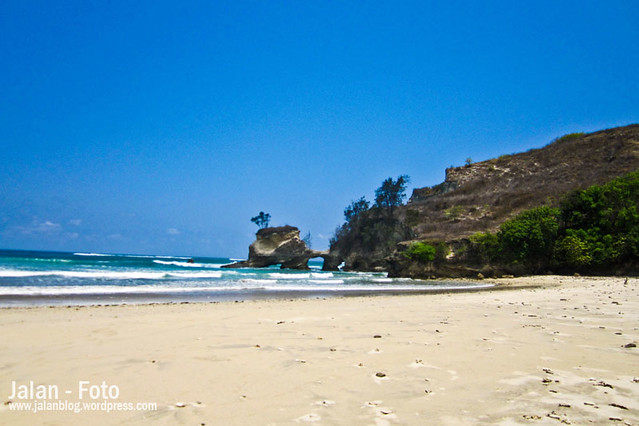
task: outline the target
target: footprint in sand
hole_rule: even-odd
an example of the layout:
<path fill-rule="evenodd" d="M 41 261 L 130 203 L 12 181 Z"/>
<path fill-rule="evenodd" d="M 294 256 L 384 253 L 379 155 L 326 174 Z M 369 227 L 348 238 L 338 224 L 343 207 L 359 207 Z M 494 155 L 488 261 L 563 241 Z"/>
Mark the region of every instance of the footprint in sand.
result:
<path fill-rule="evenodd" d="M 381 372 L 377 372 L 373 377 L 374 381 L 378 384 L 380 384 L 384 381 L 389 379 L 388 378 L 385 373 Z"/>
<path fill-rule="evenodd" d="M 374 410 L 376 417 L 374 420 L 376 425 L 388 425 L 390 424 L 389 420 L 396 420 L 397 417 L 390 408 L 380 406 L 382 403 L 381 399 L 376 401 L 370 401 L 365 403 L 361 408 L 369 408 Z"/>
<path fill-rule="evenodd" d="M 321 420 L 321 416 L 315 413 L 311 413 L 304 415 L 293 420 L 296 422 L 318 422 Z"/>

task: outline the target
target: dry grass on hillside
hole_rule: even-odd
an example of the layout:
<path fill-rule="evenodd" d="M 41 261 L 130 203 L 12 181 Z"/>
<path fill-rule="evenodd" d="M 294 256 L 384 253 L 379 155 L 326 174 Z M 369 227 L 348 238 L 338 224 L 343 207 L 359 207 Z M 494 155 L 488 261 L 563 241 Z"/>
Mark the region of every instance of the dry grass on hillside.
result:
<path fill-rule="evenodd" d="M 624 174 L 639 168 L 639 124 L 582 135 L 577 134 L 557 139 L 545 147 L 518 154 L 508 155 L 467 166 L 447 169 L 445 182 L 434 187 L 416 189 L 408 204 L 399 211 L 400 218 L 411 226 L 420 240 L 450 240 L 466 237 L 476 232 L 495 231 L 505 220 L 526 209 L 545 204 L 556 205 L 564 194 L 572 190 L 604 183 Z"/>

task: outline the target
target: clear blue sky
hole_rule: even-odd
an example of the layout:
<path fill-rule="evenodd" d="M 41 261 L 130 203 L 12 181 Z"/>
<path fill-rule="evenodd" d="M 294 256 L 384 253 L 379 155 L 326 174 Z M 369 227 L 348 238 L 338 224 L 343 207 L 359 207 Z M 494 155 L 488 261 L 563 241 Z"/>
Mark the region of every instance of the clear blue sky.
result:
<path fill-rule="evenodd" d="M 411 177 L 411 189 L 441 183 L 446 167 L 539 147 L 564 133 L 595 130 L 639 122 L 639 3 L 635 1 L 287 1 L 3 1 L 0 10 L 0 248 L 244 257 L 257 229 L 249 220 L 261 210 L 271 213 L 273 225 L 291 224 L 311 233 L 315 248 L 327 248 L 329 235 L 343 222 L 343 208 L 364 194 L 369 200 L 384 178 L 406 174 Z"/>

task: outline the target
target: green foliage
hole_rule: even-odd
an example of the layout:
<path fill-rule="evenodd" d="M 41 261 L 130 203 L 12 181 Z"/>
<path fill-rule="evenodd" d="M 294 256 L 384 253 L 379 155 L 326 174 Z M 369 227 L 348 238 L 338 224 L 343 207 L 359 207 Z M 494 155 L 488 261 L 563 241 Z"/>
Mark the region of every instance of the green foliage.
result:
<path fill-rule="evenodd" d="M 254 223 L 261 229 L 268 227 L 269 223 L 270 223 L 271 215 L 262 211 L 260 211 L 258 215 L 250 219 L 252 223 Z"/>
<path fill-rule="evenodd" d="M 435 259 L 436 261 L 440 262 L 444 261 L 450 252 L 450 250 L 448 246 L 445 242 L 441 242 L 436 245 Z"/>
<path fill-rule="evenodd" d="M 400 205 L 405 196 L 405 192 L 408 181 L 408 176 L 401 176 L 395 181 L 391 178 L 386 179 L 376 191 L 376 205 L 371 208 L 369 202 L 363 197 L 351 203 L 344 211 L 345 222 L 342 226 L 338 227 L 330 241 L 330 248 L 345 255 L 350 252 L 389 254 L 394 249 L 397 242 L 411 238 L 412 233 L 408 227 L 393 216 L 393 207 Z"/>
<path fill-rule="evenodd" d="M 556 242 L 554 249 L 554 255 L 556 263 L 578 268 L 586 266 L 590 264 L 592 260 L 592 257 L 589 253 L 588 243 L 576 235 L 567 235 Z"/>
<path fill-rule="evenodd" d="M 534 267 L 570 268 L 581 271 L 609 271 L 616 266 L 629 265 L 639 266 L 639 170 L 603 184 L 571 192 L 560 202 L 560 208 L 540 207 L 525 211 L 501 225 L 497 235 L 477 233 L 470 237 L 471 247 L 479 258 L 485 261 L 494 261 L 520 263 Z"/>
<path fill-rule="evenodd" d="M 473 163 L 473 162 L 472 158 L 468 157 L 465 161 L 465 165 L 466 167 L 470 167 Z"/>
<path fill-rule="evenodd" d="M 345 221 L 349 222 L 358 218 L 360 214 L 368 210 L 371 204 L 364 198 L 366 197 L 362 197 L 358 200 L 352 202 L 349 206 L 345 208 L 344 213 Z"/>
<path fill-rule="evenodd" d="M 413 242 L 409 247 L 404 253 L 404 256 L 412 260 L 420 262 L 430 262 L 434 260 L 436 256 L 437 251 L 435 247 L 429 244 L 422 242 Z"/>
<path fill-rule="evenodd" d="M 405 193 L 410 178 L 406 175 L 400 175 L 395 182 L 391 177 L 390 177 L 383 181 L 382 185 L 375 191 L 375 206 L 383 210 L 387 211 L 388 215 L 392 217 L 394 207 L 401 205 L 406 196 Z"/>
<path fill-rule="evenodd" d="M 503 257 L 508 260 L 517 262 L 534 263 L 548 259 L 551 253 L 559 230 L 559 224 L 558 219 L 561 213 L 558 209 L 544 206 L 522 212 L 514 218 L 502 224 L 498 233 L 500 248 Z"/>
<path fill-rule="evenodd" d="M 585 133 L 581 132 L 574 132 L 576 133 L 572 133 L 564 135 L 560 137 L 555 138 L 550 144 L 557 144 L 566 142 L 572 140 L 577 139 L 585 135 Z"/>
<path fill-rule="evenodd" d="M 593 186 L 584 190 L 572 192 L 561 204 L 562 212 L 562 218 L 567 228 L 580 229 L 597 229 L 600 234 L 622 234 L 629 233 L 639 225 L 639 214 L 638 210 L 639 196 L 639 171 L 635 171 L 601 186 Z"/>
<path fill-rule="evenodd" d="M 531 272 L 558 268 L 589 272 L 609 272 L 618 267 L 639 271 L 639 170 L 604 184 L 573 192 L 564 197 L 558 208 L 544 206 L 525 211 L 502 224 L 497 233 L 477 233 L 470 236 L 467 254 L 476 261 L 506 264 L 517 264 Z M 393 251 L 397 242 L 414 238 L 409 228 L 393 216 L 393 207 L 402 204 L 409 177 L 401 176 L 395 181 L 391 178 L 386 179 L 376 191 L 376 199 L 373 207 L 362 197 L 344 210 L 346 223 L 337 229 L 331 243 L 331 250 L 336 249 L 344 255 L 353 252 L 387 255 Z M 420 262 L 443 261 L 448 254 L 448 246 L 444 243 L 415 242 L 403 253 L 405 257 Z M 463 206 L 453 206 L 445 211 L 446 217 L 453 220 L 465 213 Z M 406 223 L 411 224 L 418 223 L 419 211 L 410 208 L 406 213 Z M 584 135 L 572 134 L 555 140 L 560 143 Z M 490 206 L 484 206 L 482 210 L 489 211 Z"/>
<path fill-rule="evenodd" d="M 451 220 L 455 220 L 459 218 L 464 212 L 464 207 L 460 205 L 456 205 L 449 208 L 444 211 L 444 214 L 447 219 Z"/>
<path fill-rule="evenodd" d="M 639 257 L 639 171 L 635 171 L 603 185 L 572 192 L 561 202 L 562 220 L 566 236 L 571 238 L 572 246 L 577 245 L 582 253 L 579 265 L 599 267 L 625 262 Z M 574 263 L 573 254 L 575 249 L 567 251 L 565 247 L 559 247 L 556 257 L 559 262 Z"/>
<path fill-rule="evenodd" d="M 483 233 L 478 232 L 470 236 L 469 239 L 471 243 L 471 248 L 479 259 L 483 262 L 488 262 L 497 258 L 500 254 L 500 242 L 497 235 L 489 232 Z"/>

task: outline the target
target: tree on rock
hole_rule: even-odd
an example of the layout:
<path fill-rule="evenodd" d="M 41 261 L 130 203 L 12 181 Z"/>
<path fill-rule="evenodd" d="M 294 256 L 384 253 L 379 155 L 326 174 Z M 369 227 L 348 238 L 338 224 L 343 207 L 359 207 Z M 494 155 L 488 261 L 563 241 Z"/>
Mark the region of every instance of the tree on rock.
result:
<path fill-rule="evenodd" d="M 271 216 L 271 215 L 262 211 L 260 211 L 258 215 L 250 219 L 252 223 L 254 223 L 261 229 L 268 227 L 270 222 Z"/>

